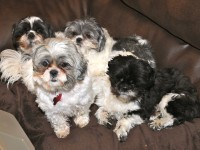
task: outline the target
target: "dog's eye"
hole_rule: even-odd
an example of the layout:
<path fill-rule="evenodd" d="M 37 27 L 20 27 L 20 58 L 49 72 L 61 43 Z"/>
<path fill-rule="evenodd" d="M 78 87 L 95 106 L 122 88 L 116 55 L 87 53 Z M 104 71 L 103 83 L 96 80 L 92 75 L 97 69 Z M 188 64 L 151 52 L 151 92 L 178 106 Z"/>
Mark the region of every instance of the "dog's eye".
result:
<path fill-rule="evenodd" d="M 49 61 L 47 60 L 45 60 L 41 62 L 41 65 L 45 67 L 48 67 L 49 65 Z"/>
<path fill-rule="evenodd" d="M 72 66 L 68 63 L 66 62 L 64 62 L 59 65 L 63 68 L 69 67 Z"/>
<path fill-rule="evenodd" d="M 72 34 L 70 35 L 74 36 L 78 35 L 78 33 L 74 31 L 70 33 Z"/>
<path fill-rule="evenodd" d="M 37 29 L 36 30 L 37 33 L 41 33 L 42 31 L 43 30 L 39 28 Z"/>
<path fill-rule="evenodd" d="M 91 34 L 90 33 L 86 33 L 85 35 L 88 39 L 92 38 Z"/>

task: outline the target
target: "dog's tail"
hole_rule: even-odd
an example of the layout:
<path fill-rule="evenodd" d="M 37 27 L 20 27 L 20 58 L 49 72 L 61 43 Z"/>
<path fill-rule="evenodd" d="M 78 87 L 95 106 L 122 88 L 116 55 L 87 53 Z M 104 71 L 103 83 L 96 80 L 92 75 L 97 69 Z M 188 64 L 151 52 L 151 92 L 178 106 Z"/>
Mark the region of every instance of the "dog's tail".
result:
<path fill-rule="evenodd" d="M 8 84 L 11 84 L 15 82 L 21 78 L 21 68 L 22 54 L 19 52 L 14 50 L 8 49 L 5 50 L 0 53 L 0 68 L 1 74 L 2 72 L 1 79 L 2 79 L 6 80 Z"/>

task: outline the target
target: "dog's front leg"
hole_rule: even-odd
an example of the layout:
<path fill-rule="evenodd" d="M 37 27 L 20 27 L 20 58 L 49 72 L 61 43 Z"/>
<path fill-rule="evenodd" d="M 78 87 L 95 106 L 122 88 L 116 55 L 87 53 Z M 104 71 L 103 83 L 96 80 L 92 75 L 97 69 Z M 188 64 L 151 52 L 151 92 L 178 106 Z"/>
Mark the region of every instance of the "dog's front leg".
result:
<path fill-rule="evenodd" d="M 126 141 L 128 134 L 131 129 L 137 125 L 139 125 L 143 123 L 145 121 L 138 115 L 132 115 L 127 117 L 126 117 L 119 120 L 118 120 L 115 128 L 114 131 L 117 135 L 119 141 L 122 142 Z"/>
<path fill-rule="evenodd" d="M 53 128 L 55 133 L 58 138 L 65 138 L 70 132 L 70 126 L 68 122 L 67 123 L 68 119 L 68 118 L 65 117 L 60 114 L 54 114 L 50 113 L 49 115 L 47 112 L 46 116 L 47 114 L 47 118 Z"/>
<path fill-rule="evenodd" d="M 90 118 L 89 120 L 89 108 L 88 111 L 79 112 L 75 117 L 74 120 L 75 124 L 81 128 L 85 127 L 89 122 Z"/>
<path fill-rule="evenodd" d="M 95 115 L 98 120 L 98 123 L 107 127 L 112 126 L 112 125 L 109 121 L 109 117 L 110 117 L 109 113 L 102 107 L 98 107 L 100 108 L 96 111 Z"/>

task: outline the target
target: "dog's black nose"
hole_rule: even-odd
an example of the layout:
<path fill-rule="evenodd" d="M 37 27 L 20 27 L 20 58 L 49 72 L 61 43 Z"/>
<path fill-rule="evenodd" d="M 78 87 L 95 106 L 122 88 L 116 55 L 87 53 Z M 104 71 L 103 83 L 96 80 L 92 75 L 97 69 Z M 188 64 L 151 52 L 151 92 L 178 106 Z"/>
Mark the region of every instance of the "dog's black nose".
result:
<path fill-rule="evenodd" d="M 30 40 L 35 38 L 35 37 L 34 33 L 30 32 L 28 35 L 28 39 L 30 39 Z"/>
<path fill-rule="evenodd" d="M 53 77 L 53 78 L 57 76 L 58 75 L 58 71 L 56 70 L 51 70 L 50 73 L 51 77 Z"/>
<path fill-rule="evenodd" d="M 82 39 L 83 38 L 78 37 L 76 40 L 77 43 L 81 43 Z"/>

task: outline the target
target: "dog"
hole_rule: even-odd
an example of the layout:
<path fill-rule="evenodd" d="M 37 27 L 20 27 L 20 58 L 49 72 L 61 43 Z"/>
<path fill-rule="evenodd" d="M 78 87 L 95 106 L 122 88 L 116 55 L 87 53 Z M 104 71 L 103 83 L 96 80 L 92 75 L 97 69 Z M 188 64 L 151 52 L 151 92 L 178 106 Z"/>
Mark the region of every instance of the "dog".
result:
<path fill-rule="evenodd" d="M 111 109 L 115 109 L 116 113 L 120 114 L 126 112 L 127 106 L 120 102 L 115 104 L 116 95 L 112 94 L 111 90 L 110 79 L 106 73 L 108 68 L 108 62 L 113 58 L 119 55 L 124 56 L 129 56 L 139 58 L 144 60 L 148 63 L 155 69 L 156 65 L 155 60 L 153 56 L 153 52 L 150 45 L 148 41 L 136 35 L 124 38 L 115 39 L 111 37 L 106 29 L 101 27 L 95 20 L 94 18 L 87 18 L 85 19 L 81 19 L 73 21 L 68 23 L 64 32 L 65 36 L 70 40 L 74 42 L 78 46 L 79 46 L 81 51 L 85 57 L 88 61 L 88 72 L 92 79 L 93 86 L 93 90 L 96 97 L 95 103 L 99 108 L 95 114 L 99 124 L 109 126 L 108 115 L 105 111 L 104 107 L 109 107 L 112 105 Z M 125 140 L 126 135 L 122 135 L 119 130 L 115 129 L 114 131 L 117 135 L 119 140 L 121 141 Z M 137 104 L 134 102 L 127 107 L 130 108 L 135 108 Z M 142 119 L 138 118 L 138 122 L 141 123 Z M 119 119 L 121 115 L 117 117 Z"/>
<path fill-rule="evenodd" d="M 36 45 L 41 43 L 47 38 L 56 36 L 55 35 L 54 31 L 52 28 L 48 23 L 44 21 L 40 18 L 35 16 L 31 16 L 22 19 L 18 22 L 13 25 L 12 37 L 13 45 L 15 49 L 15 50 L 8 49 L 1 52 L 0 57 L 1 58 L 0 65 L 0 70 L 2 73 L 1 79 L 8 81 L 8 83 L 13 83 L 20 79 L 21 77 L 21 68 L 23 61 L 22 59 L 23 55 L 30 55 L 32 52 L 32 48 Z M 21 64 L 17 66 L 13 64 Z M 18 52 L 14 51 L 17 50 Z"/>
<path fill-rule="evenodd" d="M 65 138 L 69 134 L 70 130 L 69 118 L 72 117 L 76 125 L 82 128 L 89 123 L 89 117 L 90 107 L 94 100 L 91 80 L 87 73 L 87 62 L 74 44 L 66 39 L 58 38 L 46 38 L 44 42 L 33 47 L 32 53 L 31 55 L 27 55 L 22 59 L 23 61 L 21 68 L 22 80 L 28 89 L 37 96 L 36 102 L 38 106 L 45 114 L 48 120 L 53 128 L 55 133 L 58 138 Z"/>
<path fill-rule="evenodd" d="M 12 38 L 13 46 L 15 49 L 27 54 L 30 54 L 33 46 L 37 44 L 42 43 L 44 39 L 48 38 L 53 37 L 55 36 L 54 31 L 50 25 L 41 18 L 36 16 L 30 16 L 22 19 L 18 22 L 13 25 L 12 34 Z"/>
<path fill-rule="evenodd" d="M 117 56 L 112 59 L 108 64 L 108 69 L 107 73 L 109 77 L 111 84 L 111 91 L 115 98 L 116 99 L 110 99 L 102 108 L 104 124 L 112 125 L 112 118 L 117 120 L 116 126 L 114 130 L 116 133 L 120 141 L 125 141 L 127 137 L 128 133 L 132 128 L 145 122 L 149 122 L 149 127 L 155 130 L 159 130 L 179 124 L 183 123 L 185 121 L 189 121 L 195 118 L 200 117 L 200 102 L 198 98 L 198 94 L 196 88 L 192 84 L 189 79 L 178 70 L 174 68 L 165 68 L 156 70 L 149 65 L 146 61 L 130 56 Z M 124 111 L 119 111 L 124 104 Z M 129 106 L 132 104 L 134 106 Z"/>

